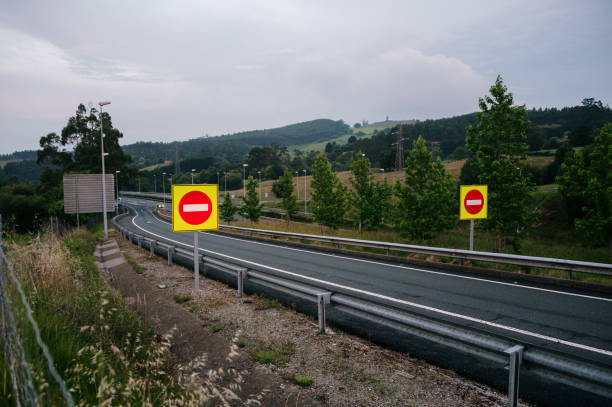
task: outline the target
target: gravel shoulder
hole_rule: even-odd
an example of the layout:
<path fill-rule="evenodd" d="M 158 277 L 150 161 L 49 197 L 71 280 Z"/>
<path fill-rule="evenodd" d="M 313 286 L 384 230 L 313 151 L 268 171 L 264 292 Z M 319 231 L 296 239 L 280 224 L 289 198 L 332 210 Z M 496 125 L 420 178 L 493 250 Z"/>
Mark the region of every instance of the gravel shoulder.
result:
<path fill-rule="evenodd" d="M 260 376 L 268 376 L 269 386 L 259 383 L 259 387 L 265 386 L 269 394 L 261 405 L 388 406 L 506 406 L 506 395 L 487 386 L 466 379 L 451 371 L 433 366 L 408 354 L 385 349 L 365 340 L 329 327 L 325 334 L 318 334 L 316 320 L 279 304 L 275 301 L 253 295 L 237 298 L 235 290 L 221 283 L 201 276 L 199 293 L 193 292 L 193 271 L 174 265 L 169 267 L 166 261 L 158 257 L 150 257 L 148 252 L 118 238 L 120 250 L 133 268 L 134 275 L 147 279 L 155 289 L 172 299 L 184 296 L 181 306 L 192 314 L 213 340 L 207 341 L 218 343 L 218 352 L 226 352 L 231 347 L 240 354 L 239 359 L 244 361 L 240 368 L 245 381 L 253 380 L 257 383 Z M 204 341 L 202 334 L 182 332 L 182 339 L 188 341 Z M 173 313 L 162 314 L 156 318 L 168 319 L 162 326 L 172 325 Z M 235 362 L 228 362 L 227 368 L 234 368 Z M 215 352 L 214 348 L 208 348 L 208 352 Z M 522 406 L 533 405 L 522 402 Z"/>

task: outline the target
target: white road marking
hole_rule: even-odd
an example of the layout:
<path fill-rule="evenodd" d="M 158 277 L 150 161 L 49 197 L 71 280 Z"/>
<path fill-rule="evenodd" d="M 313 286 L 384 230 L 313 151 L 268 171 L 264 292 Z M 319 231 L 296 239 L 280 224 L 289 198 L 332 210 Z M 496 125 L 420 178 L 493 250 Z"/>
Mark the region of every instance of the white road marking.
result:
<path fill-rule="evenodd" d="M 209 208 L 209 204 L 183 204 L 183 212 L 208 212 Z"/>
<path fill-rule="evenodd" d="M 583 298 L 608 302 L 612 302 L 612 299 L 588 295 L 535 287 L 522 285 L 516 282 L 508 283 L 481 278 L 454 274 L 394 264 L 375 261 L 344 256 L 288 247 L 254 241 L 246 239 L 232 237 L 221 235 L 214 235 L 214 236 L 232 240 L 236 240 L 269 247 L 282 248 L 287 250 L 347 260 L 401 269 L 414 271 L 463 279 L 483 282 L 487 283 L 526 289 Z M 155 220 L 170 225 L 170 223 L 154 217 Z M 211 234 L 204 232 L 199 232 L 205 234 Z"/>
<path fill-rule="evenodd" d="M 482 200 L 478 199 L 474 200 L 466 200 L 466 206 L 478 205 L 482 205 Z"/>
<path fill-rule="evenodd" d="M 420 309 L 438 313 L 444 315 L 482 324 L 491 327 L 505 330 L 572 347 L 597 353 L 612 357 L 612 351 L 597 348 L 545 335 L 484 320 L 452 312 L 383 295 L 314 278 L 302 275 L 277 268 L 257 263 L 247 260 L 215 252 L 209 250 L 199 249 L 204 252 L 212 253 L 219 256 L 276 271 L 280 273 L 331 286 L 397 303 Z M 138 217 L 138 213 L 132 220 L 133 225 L 147 233 L 169 241 L 177 243 L 181 245 L 194 248 L 194 246 L 159 235 L 146 230 L 135 223 L 135 219 Z"/>

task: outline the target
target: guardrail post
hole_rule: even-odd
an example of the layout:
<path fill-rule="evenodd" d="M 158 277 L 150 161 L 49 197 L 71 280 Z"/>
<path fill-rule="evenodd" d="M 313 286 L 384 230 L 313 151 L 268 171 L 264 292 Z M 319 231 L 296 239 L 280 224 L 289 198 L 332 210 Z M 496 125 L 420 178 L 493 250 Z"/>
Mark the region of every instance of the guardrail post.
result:
<path fill-rule="evenodd" d="M 157 242 L 156 240 L 151 240 L 150 245 L 150 256 L 148 257 L 152 257 L 155 253 L 155 249 Z"/>
<path fill-rule="evenodd" d="M 175 252 L 175 247 L 173 246 L 168 246 L 168 265 L 172 265 L 174 250 Z"/>
<path fill-rule="evenodd" d="M 243 288 L 244 280 L 246 279 L 247 275 L 247 269 L 242 269 L 237 272 L 237 296 L 242 298 L 243 294 Z"/>
<path fill-rule="evenodd" d="M 319 333 L 324 333 L 325 331 L 326 324 L 325 305 L 330 304 L 331 293 L 323 293 L 317 295 L 318 313 L 318 325 Z"/>
<path fill-rule="evenodd" d="M 571 280 L 573 279 L 573 272 L 570 270 L 568 270 L 568 279 Z"/>
<path fill-rule="evenodd" d="M 510 407 L 515 407 L 518 405 L 519 383 L 520 368 L 524 347 L 520 345 L 517 345 L 505 350 L 504 353 L 509 354 L 509 374 L 508 397 Z"/>
<path fill-rule="evenodd" d="M 139 249 L 143 248 L 142 247 L 142 242 L 143 236 L 139 236 L 141 235 L 137 236 L 138 246 Z"/>

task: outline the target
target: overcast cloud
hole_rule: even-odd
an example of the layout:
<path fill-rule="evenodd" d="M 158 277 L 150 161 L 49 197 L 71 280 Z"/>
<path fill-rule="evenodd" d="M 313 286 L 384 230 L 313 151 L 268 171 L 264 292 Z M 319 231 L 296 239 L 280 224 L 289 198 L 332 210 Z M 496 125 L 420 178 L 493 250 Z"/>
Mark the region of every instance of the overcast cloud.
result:
<path fill-rule="evenodd" d="M 169 141 L 273 127 L 320 118 L 342 119 L 351 124 L 359 120 L 418 119 L 447 117 L 477 110 L 478 97 L 484 95 L 499 73 L 519 102 L 531 107 L 576 105 L 585 97 L 593 97 L 609 104 L 612 98 L 610 28 L 612 1 L 429 1 L 420 3 L 412 1 L 140 1 L 5 1 L 0 6 L 0 153 L 37 148 L 40 136 L 60 131 L 79 104 L 109 100 L 114 125 L 124 133 L 123 145 L 139 141 Z"/>

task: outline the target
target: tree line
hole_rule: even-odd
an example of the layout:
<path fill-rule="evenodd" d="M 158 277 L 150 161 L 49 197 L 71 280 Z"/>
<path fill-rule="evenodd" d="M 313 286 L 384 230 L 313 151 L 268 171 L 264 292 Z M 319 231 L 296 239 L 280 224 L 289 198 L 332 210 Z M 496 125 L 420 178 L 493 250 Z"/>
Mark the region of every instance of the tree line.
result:
<path fill-rule="evenodd" d="M 446 172 L 439 156 L 435 157 L 425 138 L 419 135 L 407 153 L 404 180 L 391 185 L 374 179 L 370 161 L 364 153 L 359 152 L 353 155 L 350 164 L 352 174 L 350 191 L 340 180 L 327 155 L 319 152 L 312 166 L 312 195 L 311 210 L 317 222 L 333 230 L 349 220 L 360 230 L 375 230 L 385 225 L 390 225 L 403 235 L 423 241 L 445 231 L 456 227 L 458 219 L 458 184 L 454 183 Z M 479 99 L 479 107 L 474 124 L 466 127 L 465 147 L 472 158 L 465 164 L 473 169 L 471 183 L 488 185 L 488 218 L 478 221 L 478 227 L 482 230 L 491 231 L 497 238 L 498 251 L 510 249 L 518 252 L 529 229 L 539 217 L 539 211 L 533 208 L 531 196 L 535 186 L 525 161 L 529 147 L 529 123 L 525 106 L 515 106 L 513 97 L 499 75 L 489 94 Z M 565 203 L 572 215 L 572 222 L 585 245 L 609 245 L 612 252 L 612 150 L 610 144 L 612 124 L 604 124 L 587 148 L 574 150 L 570 147 L 556 177 Z M 292 172 L 286 167 L 273 189 L 281 201 L 281 207 L 287 211 L 287 222 L 297 211 Z M 261 215 L 261 206 L 256 193 L 258 179 L 249 176 L 246 196 L 240 214 L 256 223 Z M 224 220 L 231 221 L 236 210 L 227 194 L 220 211 Z"/>

